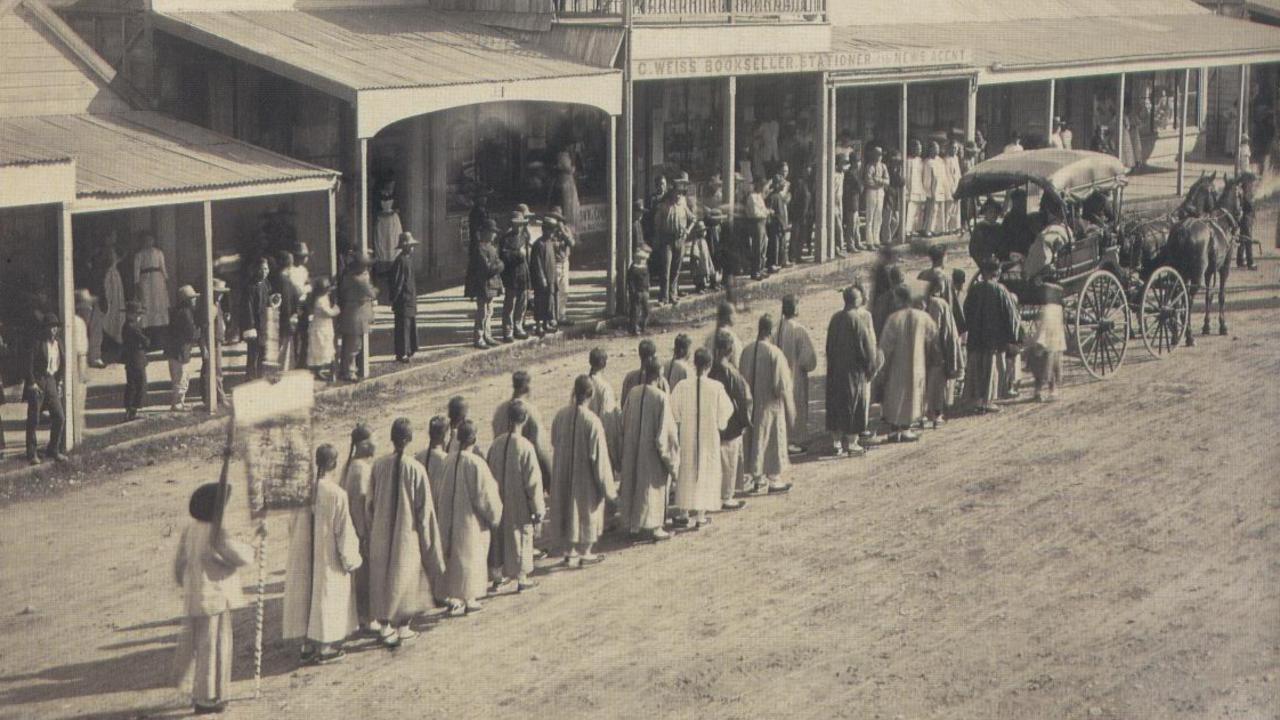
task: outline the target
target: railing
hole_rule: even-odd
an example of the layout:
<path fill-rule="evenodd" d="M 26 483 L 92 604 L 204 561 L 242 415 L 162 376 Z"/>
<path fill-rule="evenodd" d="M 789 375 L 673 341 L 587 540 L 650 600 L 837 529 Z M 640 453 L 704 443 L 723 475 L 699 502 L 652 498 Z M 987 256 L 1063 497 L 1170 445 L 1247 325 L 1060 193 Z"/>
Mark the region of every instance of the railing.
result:
<path fill-rule="evenodd" d="M 707 20 L 778 16 L 804 16 L 812 19 L 825 17 L 827 0 L 554 0 L 557 13 L 564 16 L 593 16 L 616 17 L 623 15 L 623 2 L 631 2 L 634 15 L 637 20 L 655 19 L 674 20 Z"/>

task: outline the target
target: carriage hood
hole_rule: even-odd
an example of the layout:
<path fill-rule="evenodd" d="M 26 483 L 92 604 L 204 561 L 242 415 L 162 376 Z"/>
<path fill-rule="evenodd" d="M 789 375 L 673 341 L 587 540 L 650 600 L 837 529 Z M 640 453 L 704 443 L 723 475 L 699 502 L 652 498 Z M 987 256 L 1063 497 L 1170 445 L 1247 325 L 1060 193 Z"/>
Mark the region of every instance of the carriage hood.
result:
<path fill-rule="evenodd" d="M 1081 199 L 1098 189 L 1106 190 L 1125 183 L 1126 167 L 1114 156 L 1091 151 L 1056 149 L 1040 149 L 1021 152 L 1005 153 L 977 165 L 962 177 L 954 194 L 957 199 L 972 198 L 1006 191 L 1031 183 L 1063 199 L 1069 197 Z"/>

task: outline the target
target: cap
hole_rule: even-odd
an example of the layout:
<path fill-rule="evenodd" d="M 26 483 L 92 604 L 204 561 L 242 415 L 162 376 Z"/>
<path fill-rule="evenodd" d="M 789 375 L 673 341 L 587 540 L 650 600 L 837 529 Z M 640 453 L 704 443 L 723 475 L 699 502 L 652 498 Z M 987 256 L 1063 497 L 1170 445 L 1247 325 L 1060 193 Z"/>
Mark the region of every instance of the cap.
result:
<path fill-rule="evenodd" d="M 524 203 L 519 203 L 516 207 L 515 211 L 520 213 L 526 217 L 531 214 L 530 206 Z"/>
<path fill-rule="evenodd" d="M 293 255 L 298 256 L 309 257 L 310 253 L 307 244 L 303 242 L 296 243 L 292 252 Z"/>
<path fill-rule="evenodd" d="M 228 291 L 229 287 L 225 281 L 220 278 L 213 278 L 213 293 L 224 293 Z"/>
<path fill-rule="evenodd" d="M 183 285 L 177 289 L 177 294 L 181 299 L 188 300 L 198 297 L 199 295 L 193 287 L 194 286 L 189 285 Z"/>
<path fill-rule="evenodd" d="M 674 178 L 673 183 L 676 185 L 689 184 L 690 178 L 687 172 L 682 171 Z"/>
<path fill-rule="evenodd" d="M 543 217 L 555 220 L 559 222 L 565 222 L 562 209 L 560 206 L 552 206 L 551 208 Z"/>
<path fill-rule="evenodd" d="M 402 232 L 399 237 L 398 248 L 403 248 L 413 246 L 420 244 L 413 236 L 410 232 Z"/>

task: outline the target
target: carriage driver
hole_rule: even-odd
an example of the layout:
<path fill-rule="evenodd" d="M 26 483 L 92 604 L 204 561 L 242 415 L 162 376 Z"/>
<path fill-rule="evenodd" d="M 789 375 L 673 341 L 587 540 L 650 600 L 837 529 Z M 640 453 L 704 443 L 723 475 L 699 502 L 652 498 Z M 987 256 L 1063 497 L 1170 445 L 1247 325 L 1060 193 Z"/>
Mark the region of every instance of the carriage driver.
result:
<path fill-rule="evenodd" d="M 1023 264 L 1023 277 L 1029 280 L 1035 278 L 1046 270 L 1052 270 L 1057 253 L 1071 243 L 1071 234 L 1065 223 L 1065 210 L 1061 201 L 1057 196 L 1047 193 L 1041 197 L 1040 212 L 1043 219 L 1043 227 L 1031 244 Z"/>

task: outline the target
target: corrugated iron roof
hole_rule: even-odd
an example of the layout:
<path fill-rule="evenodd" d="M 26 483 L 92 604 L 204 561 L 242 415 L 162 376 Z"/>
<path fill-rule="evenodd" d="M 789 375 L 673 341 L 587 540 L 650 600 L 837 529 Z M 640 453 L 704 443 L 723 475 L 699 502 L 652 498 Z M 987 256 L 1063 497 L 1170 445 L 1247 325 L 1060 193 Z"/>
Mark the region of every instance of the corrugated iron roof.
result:
<path fill-rule="evenodd" d="M 5 139 L 0 141 L 0 167 L 45 164 L 54 164 L 71 161 L 71 157 L 67 152 L 50 149 L 21 147 L 9 143 Z"/>
<path fill-rule="evenodd" d="M 609 68 L 588 65 L 481 22 L 473 14 L 433 10 L 419 7 L 382 7 L 367 9 L 156 13 L 157 27 L 225 52 L 241 51 L 241 60 L 279 62 L 352 90 L 427 87 L 589 75 L 611 72 Z"/>
<path fill-rule="evenodd" d="M 833 27 L 833 49 L 857 49 L 872 41 L 894 45 L 969 48 L 974 65 L 998 71 L 1035 67 L 1063 67 L 1086 64 L 1139 62 L 1143 60 L 1204 59 L 1216 56 L 1280 51 L 1280 29 L 1206 13 L 1194 14 L 1023 20 L 992 23 L 937 23 Z"/>
<path fill-rule="evenodd" d="M 103 198 L 267 184 L 306 179 L 336 177 L 336 172 L 303 163 L 150 111 L 135 111 L 119 113 L 0 118 L 0 158 L 73 158 L 76 162 L 76 196 Z"/>

